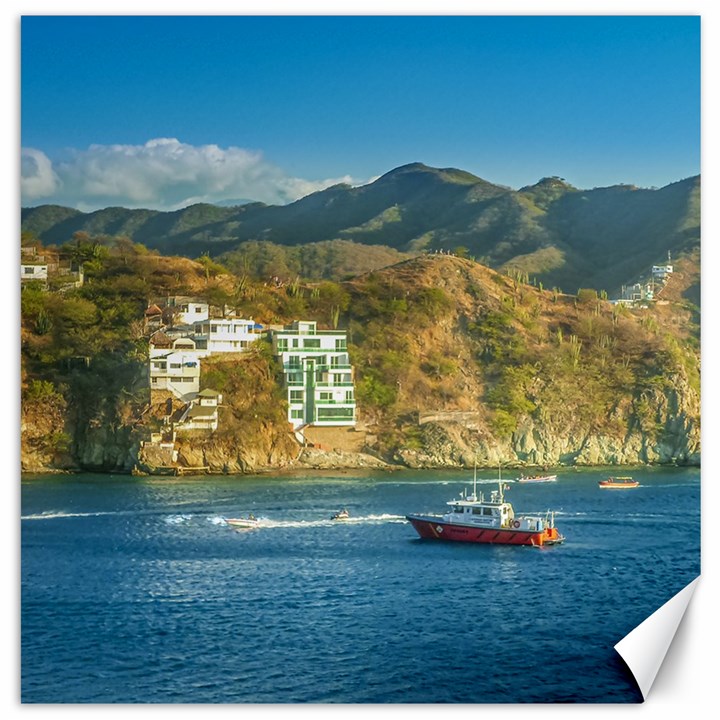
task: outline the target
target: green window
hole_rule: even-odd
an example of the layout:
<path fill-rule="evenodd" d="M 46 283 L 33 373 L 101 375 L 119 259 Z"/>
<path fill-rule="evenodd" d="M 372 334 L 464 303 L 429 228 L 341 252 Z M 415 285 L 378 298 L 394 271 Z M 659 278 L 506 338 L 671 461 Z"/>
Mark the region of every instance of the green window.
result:
<path fill-rule="evenodd" d="M 306 349 L 319 349 L 321 346 L 321 341 L 319 338 L 313 339 L 306 338 L 304 340 L 303 347 Z"/>
<path fill-rule="evenodd" d="M 304 392 L 301 390 L 290 390 L 290 402 L 303 402 L 304 396 Z"/>
<path fill-rule="evenodd" d="M 347 347 L 347 343 L 345 338 L 341 338 L 343 339 L 336 339 L 335 342 L 335 349 L 338 350 L 345 350 Z"/>
<path fill-rule="evenodd" d="M 318 410 L 318 420 L 352 420 L 354 417 L 354 408 L 323 408 Z"/>

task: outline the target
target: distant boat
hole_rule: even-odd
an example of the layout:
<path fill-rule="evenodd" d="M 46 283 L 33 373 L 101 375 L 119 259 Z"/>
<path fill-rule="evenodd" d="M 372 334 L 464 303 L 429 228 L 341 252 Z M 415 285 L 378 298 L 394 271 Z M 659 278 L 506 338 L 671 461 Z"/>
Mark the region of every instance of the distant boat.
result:
<path fill-rule="evenodd" d="M 598 484 L 600 489 L 629 489 L 639 487 L 639 482 L 634 480 L 630 477 L 612 477 L 605 480 L 601 480 Z"/>
<path fill-rule="evenodd" d="M 331 516 L 331 520 L 342 520 L 349 519 L 350 515 L 347 509 L 343 508 L 343 509 L 339 511 Z"/>
<path fill-rule="evenodd" d="M 527 476 L 521 475 L 517 480 L 517 482 L 524 483 L 538 483 L 553 482 L 557 480 L 557 475 L 533 476 Z"/>
<path fill-rule="evenodd" d="M 226 518 L 226 523 L 230 526 L 241 529 L 248 529 L 255 528 L 259 526 L 259 521 L 253 514 L 249 514 L 247 518 Z"/>

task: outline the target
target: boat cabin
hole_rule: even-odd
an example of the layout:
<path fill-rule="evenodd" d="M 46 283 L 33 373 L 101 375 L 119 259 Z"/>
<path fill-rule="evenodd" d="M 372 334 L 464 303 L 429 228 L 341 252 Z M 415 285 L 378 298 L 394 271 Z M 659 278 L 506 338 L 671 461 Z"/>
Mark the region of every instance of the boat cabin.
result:
<path fill-rule="evenodd" d="M 490 500 L 486 501 L 481 493 L 479 497 L 471 495 L 463 499 L 447 502 L 451 509 L 445 516 L 446 521 L 467 524 L 475 524 L 487 527 L 509 527 L 514 519 L 514 513 L 511 504 L 504 501 L 499 492 L 493 490 Z"/>
<path fill-rule="evenodd" d="M 485 499 L 482 493 L 478 496 L 474 494 L 460 499 L 448 502 L 450 509 L 442 519 L 447 523 L 482 526 L 488 528 L 509 529 L 530 532 L 539 532 L 548 527 L 554 527 L 554 514 L 550 513 L 544 518 L 536 516 L 516 516 L 511 504 L 505 501 L 501 491 L 493 491 L 489 500 Z"/>

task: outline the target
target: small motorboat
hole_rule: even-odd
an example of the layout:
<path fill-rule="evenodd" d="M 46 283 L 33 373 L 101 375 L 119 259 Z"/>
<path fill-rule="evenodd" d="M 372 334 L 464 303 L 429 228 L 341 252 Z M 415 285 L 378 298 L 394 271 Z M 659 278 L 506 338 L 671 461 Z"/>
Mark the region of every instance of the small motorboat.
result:
<path fill-rule="evenodd" d="M 253 514 L 249 514 L 246 518 L 226 518 L 227 525 L 239 529 L 249 529 L 259 527 L 259 521 Z"/>
<path fill-rule="evenodd" d="M 339 511 L 331 516 L 331 520 L 344 520 L 349 519 L 350 515 L 347 509 L 343 508 L 343 509 Z"/>
<path fill-rule="evenodd" d="M 601 489 L 629 489 L 639 487 L 639 482 L 634 480 L 630 477 L 612 477 L 605 480 L 601 480 L 598 484 Z"/>
<path fill-rule="evenodd" d="M 520 483 L 536 483 L 555 482 L 557 479 L 557 475 L 549 475 L 539 476 L 541 475 L 529 476 L 521 475 L 516 481 Z"/>

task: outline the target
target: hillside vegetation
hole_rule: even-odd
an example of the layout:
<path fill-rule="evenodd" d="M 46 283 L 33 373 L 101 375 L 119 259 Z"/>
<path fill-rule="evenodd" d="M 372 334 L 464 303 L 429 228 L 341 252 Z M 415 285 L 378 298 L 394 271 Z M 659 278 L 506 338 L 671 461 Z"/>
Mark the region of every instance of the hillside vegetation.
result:
<path fill-rule="evenodd" d="M 648 449 L 666 444 L 675 448 L 669 456 L 686 456 L 683 433 L 688 430 L 698 441 L 699 397 L 699 344 L 692 306 L 681 301 L 648 310 L 630 310 L 600 299 L 594 290 L 582 290 L 575 296 L 536 288 L 467 260 L 443 256 L 425 256 L 357 279 L 348 284 L 352 296 L 348 326 L 359 378 L 357 395 L 385 453 L 401 457 L 410 447 L 423 451 L 433 444 L 437 426 L 418 426 L 418 415 L 476 412 L 477 433 L 465 433 L 467 452 L 481 436 L 486 460 L 491 460 L 491 448 L 505 442 L 519 459 L 534 462 L 567 462 L 590 461 L 599 437 L 620 456 L 634 433 Z M 678 425 L 667 426 L 667 402 L 677 403 L 676 392 L 683 396 L 683 411 L 694 419 L 678 435 Z"/>
<path fill-rule="evenodd" d="M 517 191 L 491 183 L 462 170 L 432 168 L 417 162 L 391 171 L 366 186 L 337 185 L 282 207 L 254 203 L 230 208 L 202 204 L 171 212 L 110 208 L 87 214 L 51 205 L 23 209 L 21 227 L 46 243 L 64 243 L 78 230 L 94 235 L 123 236 L 165 253 L 197 257 L 204 253 L 225 259 L 238 272 L 238 262 L 269 275 L 298 274 L 307 279 L 343 280 L 347 276 L 379 268 L 402 259 L 398 254 L 440 250 L 471 256 L 488 267 L 526 272 L 547 286 L 574 292 L 581 286 L 613 293 L 671 253 L 674 258 L 700 247 L 700 177 L 692 177 L 659 189 L 642 189 L 627 185 L 581 190 L 554 176 Z M 363 256 L 356 246 L 371 246 Z M 263 258 L 259 247 L 273 258 Z"/>
<path fill-rule="evenodd" d="M 699 461 L 699 312 L 691 297 L 697 286 L 696 259 L 689 257 L 668 288 L 664 304 L 634 311 L 610 304 L 588 287 L 570 295 L 529 284 L 523 274 L 500 274 L 470 259 L 434 254 L 412 258 L 343 282 L 299 280 L 275 286 L 246 273 L 236 274 L 204 255 L 196 260 L 162 256 L 124 238 L 77 236 L 57 251 L 84 261 L 86 283 L 81 287 L 52 292 L 30 283 L 22 289 L 23 466 L 26 470 L 58 467 L 129 471 L 148 423 L 147 339 L 143 326 L 143 312 L 152 298 L 170 294 L 192 294 L 266 324 L 313 318 L 323 327 L 346 328 L 355 371 L 359 424 L 368 451 L 389 461 L 414 466 L 471 465 L 475 458 L 491 466 L 499 461 L 524 465 Z M 295 445 L 286 425 L 279 373 L 267 346 L 260 345 L 241 359 L 213 358 L 203 364 L 202 384 L 227 394 L 220 430 L 208 439 L 187 441 L 182 448 L 190 466 L 197 454 L 222 456 L 229 472 L 283 466 L 293 461 Z"/>

